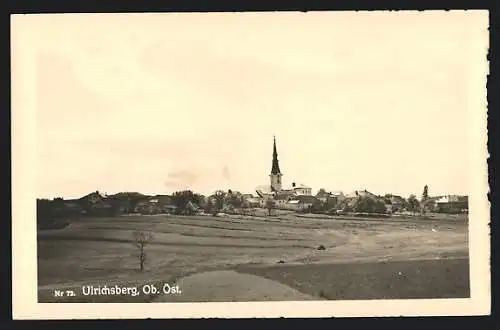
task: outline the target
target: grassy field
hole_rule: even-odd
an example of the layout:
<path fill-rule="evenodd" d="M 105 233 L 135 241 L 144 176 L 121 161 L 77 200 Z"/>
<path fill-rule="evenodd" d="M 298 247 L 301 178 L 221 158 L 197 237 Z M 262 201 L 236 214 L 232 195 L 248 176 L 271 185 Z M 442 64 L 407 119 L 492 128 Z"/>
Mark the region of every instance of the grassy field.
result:
<path fill-rule="evenodd" d="M 466 217 L 375 219 L 328 217 L 308 215 L 283 214 L 275 217 L 223 216 L 127 216 L 111 218 L 86 218 L 72 221 L 66 229 L 38 230 L 38 296 L 40 302 L 146 302 L 169 301 L 237 301 L 335 299 L 436 298 L 469 297 L 469 285 L 467 223 Z M 82 286 L 136 286 L 141 289 L 147 283 L 161 289 L 166 284 L 179 286 L 181 294 L 143 293 L 136 296 L 127 295 L 113 296 L 100 295 L 86 296 L 82 294 Z M 153 233 L 153 240 L 146 247 L 148 261 L 144 272 L 138 272 L 137 249 L 134 245 L 132 233 L 135 229 Z M 54 297 L 55 290 L 72 290 L 75 294 L 70 296 Z M 325 249 L 319 250 L 321 244 Z"/>

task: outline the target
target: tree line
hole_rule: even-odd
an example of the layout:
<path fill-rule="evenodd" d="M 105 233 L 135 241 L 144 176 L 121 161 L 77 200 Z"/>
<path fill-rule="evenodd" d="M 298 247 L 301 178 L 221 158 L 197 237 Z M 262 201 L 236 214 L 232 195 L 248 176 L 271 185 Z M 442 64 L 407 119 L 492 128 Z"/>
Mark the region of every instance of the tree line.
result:
<path fill-rule="evenodd" d="M 120 193 L 105 198 L 105 203 L 92 203 L 84 198 L 77 200 L 65 201 L 61 198 L 56 198 L 52 200 L 44 199 L 37 199 L 37 223 L 39 228 L 55 228 L 64 227 L 67 219 L 85 216 L 115 216 L 121 213 L 130 213 L 136 211 L 136 206 L 143 202 L 147 203 L 156 196 L 147 196 L 137 193 Z M 386 206 L 390 205 L 392 213 L 399 212 L 404 210 L 415 213 L 426 214 L 433 199 L 429 197 L 429 187 L 425 185 L 420 201 L 413 193 L 407 199 L 389 194 L 382 196 L 359 196 L 354 199 L 347 198 L 341 199 L 328 199 L 325 203 L 316 198 L 311 206 L 298 212 L 327 213 L 338 212 L 384 214 L 389 213 Z M 194 214 L 199 211 L 215 215 L 221 212 L 229 212 L 236 210 L 245 214 L 252 212 L 251 206 L 240 192 L 217 190 L 211 195 L 206 197 L 190 190 L 177 191 L 170 195 L 169 212 L 184 215 Z M 272 199 L 267 199 L 263 206 L 270 216 L 277 203 Z M 456 210 L 443 209 L 444 212 L 455 212 Z M 319 192 L 326 193 L 323 188 Z M 395 197 L 396 202 L 392 203 Z"/>

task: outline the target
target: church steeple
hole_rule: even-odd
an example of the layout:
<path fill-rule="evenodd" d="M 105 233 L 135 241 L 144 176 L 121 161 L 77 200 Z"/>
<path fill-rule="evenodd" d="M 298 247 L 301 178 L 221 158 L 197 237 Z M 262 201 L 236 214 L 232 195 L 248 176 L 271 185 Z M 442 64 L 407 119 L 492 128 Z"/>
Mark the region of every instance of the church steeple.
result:
<path fill-rule="evenodd" d="M 273 145 L 273 154 L 272 167 L 271 174 L 281 174 L 278 161 L 277 154 L 276 141 L 275 136 L 272 137 L 274 138 Z"/>
<path fill-rule="evenodd" d="M 281 189 L 281 184 L 282 186 L 281 179 L 282 175 L 279 166 L 279 164 L 277 155 L 276 140 L 274 135 L 273 140 L 273 152 L 272 167 L 270 177 L 271 189 L 274 191 L 280 191 Z"/>

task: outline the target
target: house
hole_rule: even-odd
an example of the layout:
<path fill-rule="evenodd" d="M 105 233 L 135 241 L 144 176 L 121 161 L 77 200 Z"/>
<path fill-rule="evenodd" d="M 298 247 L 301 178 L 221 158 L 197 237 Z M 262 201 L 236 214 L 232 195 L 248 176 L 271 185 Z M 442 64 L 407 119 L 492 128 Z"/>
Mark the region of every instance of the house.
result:
<path fill-rule="evenodd" d="M 288 209 L 298 211 L 309 211 L 314 207 L 319 206 L 321 205 L 321 201 L 315 197 L 310 195 L 299 195 L 290 200 L 286 203 L 285 208 Z"/>
<path fill-rule="evenodd" d="M 142 199 L 137 201 L 136 203 L 133 211 L 137 213 L 146 214 L 148 215 L 164 213 L 163 208 L 164 210 L 163 204 L 158 196 L 154 196 L 150 197 L 145 195 Z"/>
<path fill-rule="evenodd" d="M 346 195 L 346 197 L 367 197 L 378 198 L 378 196 L 370 192 L 365 189 L 366 190 L 356 190 Z"/>
<path fill-rule="evenodd" d="M 391 212 L 392 208 L 390 200 L 388 197 L 379 196 L 374 194 L 370 192 L 366 190 L 356 190 L 342 197 L 339 201 L 337 208 L 337 210 L 341 210 L 344 212 L 353 212 L 357 205 L 358 201 L 362 198 L 366 198 L 371 199 L 379 203 L 382 202 L 385 206 L 385 210 Z"/>
<path fill-rule="evenodd" d="M 402 197 L 397 195 L 387 194 L 383 197 L 383 199 L 384 203 L 388 212 L 391 213 L 405 211 L 408 205 L 407 201 Z"/>
<path fill-rule="evenodd" d="M 136 208 L 138 203 L 146 201 L 149 197 L 137 192 L 121 192 L 114 194 L 107 196 L 107 200 L 114 204 L 117 209 L 117 212 L 122 214 L 134 212 Z"/>
<path fill-rule="evenodd" d="M 329 192 L 324 189 L 320 189 L 316 195 L 316 199 L 317 198 L 323 202 L 326 202 L 327 198 L 328 197 L 330 196 L 330 192 Z"/>
<path fill-rule="evenodd" d="M 265 194 L 267 195 L 262 195 L 262 196 L 259 200 L 259 207 L 264 208 L 266 207 L 266 203 L 270 200 L 274 200 L 274 198 L 273 194 Z"/>
<path fill-rule="evenodd" d="M 244 200 L 243 194 L 237 191 L 228 190 L 228 193 L 225 195 L 224 200 L 224 205 L 229 204 L 227 205 L 231 205 L 234 208 L 239 208 L 243 205 L 245 198 Z"/>
<path fill-rule="evenodd" d="M 275 208 L 280 209 L 286 209 L 286 205 L 294 196 L 295 198 L 294 194 L 285 194 L 281 193 L 283 194 L 278 194 L 273 198 L 275 202 Z"/>
<path fill-rule="evenodd" d="M 428 197 L 428 198 L 424 200 L 420 200 L 420 210 L 423 212 L 437 212 L 438 210 L 438 206 L 437 201 L 441 199 L 444 196 L 435 196 L 433 197 Z"/>
<path fill-rule="evenodd" d="M 298 197 L 300 195 L 305 195 L 309 196 L 312 195 L 312 189 L 302 184 L 296 185 L 295 181 L 293 184 L 292 182 L 292 189 Z"/>
<path fill-rule="evenodd" d="M 259 197 L 264 199 L 265 198 L 273 195 L 273 191 L 270 186 L 265 185 L 261 185 L 255 188 L 255 190 Z"/>
<path fill-rule="evenodd" d="M 344 199 L 345 197 L 341 191 L 328 191 L 324 189 L 320 189 L 316 195 L 316 198 L 320 200 L 325 206 L 325 208 L 329 210 L 336 207 L 340 201 Z"/>
<path fill-rule="evenodd" d="M 83 202 L 86 202 L 91 204 L 95 204 L 100 202 L 104 200 L 105 198 L 104 196 L 99 193 L 99 191 L 94 191 L 96 192 L 93 192 L 80 198 L 79 200 Z"/>
<path fill-rule="evenodd" d="M 286 203 L 286 209 L 291 210 L 298 211 L 302 209 L 300 208 L 304 206 L 300 204 L 299 205 L 299 200 L 291 200 Z"/>
<path fill-rule="evenodd" d="M 441 204 L 445 204 L 458 202 L 459 200 L 459 196 L 455 195 L 445 195 L 447 196 L 442 196 L 436 197 L 436 203 Z"/>
<path fill-rule="evenodd" d="M 145 214 L 150 214 L 172 213 L 176 208 L 173 202 L 172 196 L 168 195 L 156 195 L 154 196 L 145 196 L 141 199 L 137 201 L 134 208 L 134 212 Z"/>
<path fill-rule="evenodd" d="M 391 203 L 393 206 L 400 207 L 405 207 L 407 203 L 406 199 L 403 198 L 403 197 L 396 195 L 391 195 L 390 198 Z"/>
<path fill-rule="evenodd" d="M 248 197 L 244 198 L 244 203 L 247 207 L 251 208 L 255 208 L 260 206 L 261 202 L 261 198 L 255 197 L 251 196 L 253 197 Z"/>
<path fill-rule="evenodd" d="M 336 209 L 337 206 L 339 202 L 339 197 L 334 195 L 328 195 L 324 200 L 320 199 L 325 210 L 329 210 Z"/>
<path fill-rule="evenodd" d="M 71 200 L 83 208 L 82 212 L 90 216 L 113 216 L 117 214 L 117 208 L 114 201 L 105 196 L 100 194 L 99 191 L 96 191 L 84 196 L 77 200 Z"/>
<path fill-rule="evenodd" d="M 360 196 L 355 196 L 353 197 L 349 196 L 345 196 L 345 197 L 339 200 L 337 204 L 336 209 L 343 212 L 353 212 L 357 202 L 359 200 Z"/>
<path fill-rule="evenodd" d="M 168 195 L 155 195 L 157 196 L 153 196 L 152 200 L 161 208 L 165 208 L 165 206 L 169 206 L 174 205 L 172 196 Z"/>
<path fill-rule="evenodd" d="M 134 207 L 134 212 L 148 215 L 157 214 L 161 212 L 157 199 L 153 198 L 147 198 L 137 202 L 135 208 Z"/>
<path fill-rule="evenodd" d="M 332 191 L 328 190 L 321 188 L 316 195 L 317 199 L 318 198 L 329 196 L 340 197 L 345 197 L 342 191 Z"/>
<path fill-rule="evenodd" d="M 446 195 L 448 196 L 443 196 L 435 200 L 437 212 L 444 213 L 468 213 L 468 196 L 450 195 Z"/>

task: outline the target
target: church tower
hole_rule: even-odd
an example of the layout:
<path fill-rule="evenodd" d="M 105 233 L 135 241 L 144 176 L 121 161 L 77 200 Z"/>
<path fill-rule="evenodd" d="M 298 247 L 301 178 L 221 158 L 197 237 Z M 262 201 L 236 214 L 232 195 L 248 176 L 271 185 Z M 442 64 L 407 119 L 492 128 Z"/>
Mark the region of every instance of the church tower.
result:
<path fill-rule="evenodd" d="M 278 159 L 277 155 L 276 140 L 274 136 L 273 151 L 272 168 L 270 176 L 271 189 L 274 191 L 280 191 L 282 188 L 282 184 L 281 179 L 282 175 L 280 171 Z"/>

